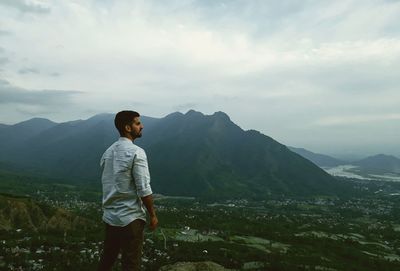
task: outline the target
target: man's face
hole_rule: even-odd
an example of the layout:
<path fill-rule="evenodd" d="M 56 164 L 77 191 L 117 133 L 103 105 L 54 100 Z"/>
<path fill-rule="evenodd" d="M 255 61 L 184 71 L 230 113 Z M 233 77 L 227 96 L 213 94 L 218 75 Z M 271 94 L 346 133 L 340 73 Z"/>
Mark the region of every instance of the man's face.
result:
<path fill-rule="evenodd" d="M 128 131 L 132 138 L 138 138 L 142 136 L 142 134 L 141 132 L 144 127 L 140 120 L 140 117 L 135 117 L 131 125 L 130 124 L 130 129 Z"/>

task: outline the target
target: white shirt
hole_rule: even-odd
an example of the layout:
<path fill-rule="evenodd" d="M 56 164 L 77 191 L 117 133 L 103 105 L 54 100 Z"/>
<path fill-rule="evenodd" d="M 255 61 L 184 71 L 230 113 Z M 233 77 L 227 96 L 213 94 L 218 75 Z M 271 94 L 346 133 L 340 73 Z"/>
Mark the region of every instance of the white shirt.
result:
<path fill-rule="evenodd" d="M 103 197 L 102 203 L 103 213 L 103 221 L 110 225 L 123 227 L 127 225 L 135 219 L 141 219 L 146 221 L 146 214 L 144 206 L 140 198 L 152 194 L 150 183 L 150 177 L 145 150 L 134 144 L 129 138 L 121 137 L 105 151 L 100 161 L 100 166 L 103 167 L 102 177 Z"/>

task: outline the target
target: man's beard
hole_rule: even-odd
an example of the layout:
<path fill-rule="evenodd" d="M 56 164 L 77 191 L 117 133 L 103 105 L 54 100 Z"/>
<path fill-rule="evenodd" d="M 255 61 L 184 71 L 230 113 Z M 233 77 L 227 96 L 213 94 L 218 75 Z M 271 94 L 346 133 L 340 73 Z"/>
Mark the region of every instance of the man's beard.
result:
<path fill-rule="evenodd" d="M 129 134 L 134 138 L 140 138 L 142 136 L 141 131 L 141 130 L 137 133 L 134 132 L 136 131 L 133 131 Z"/>

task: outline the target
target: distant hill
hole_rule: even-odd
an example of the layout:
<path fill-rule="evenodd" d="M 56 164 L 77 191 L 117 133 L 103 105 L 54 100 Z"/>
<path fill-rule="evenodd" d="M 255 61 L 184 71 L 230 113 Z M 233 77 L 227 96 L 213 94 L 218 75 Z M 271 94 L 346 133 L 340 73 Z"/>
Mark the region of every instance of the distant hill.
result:
<path fill-rule="evenodd" d="M 185 114 L 177 112 L 162 118 L 141 117 L 144 124 L 143 137 L 134 142 L 146 150 L 149 161 L 153 190 L 157 193 L 172 195 L 212 198 L 238 198 L 242 197 L 263 198 L 272 195 L 311 195 L 324 194 L 335 195 L 349 190 L 320 168 L 273 139 L 254 130 L 245 131 L 231 121 L 228 115 L 222 112 L 217 112 L 212 115 L 207 115 L 191 110 Z M 55 124 L 55 123 L 43 121 L 42 128 L 27 134 L 25 140 L 12 141 L 0 141 L 0 162 L 13 163 L 25 170 L 39 171 L 75 182 L 92 182 L 101 187 L 99 160 L 105 149 L 117 139 L 118 135 L 113 122 L 114 114 L 101 114 L 88 119 Z M 27 131 L 37 119 L 33 119 L 0 130 L 0 137 L 8 133 L 11 128 L 17 134 Z"/>
<path fill-rule="evenodd" d="M 9 125 L 4 124 L 0 124 L 0 130 L 1 130 L 9 126 Z"/>
<path fill-rule="evenodd" d="M 400 159 L 394 156 L 381 154 L 371 156 L 353 163 L 351 164 L 354 165 L 358 166 L 364 171 L 370 173 L 382 174 L 383 173 L 395 173 L 400 174 Z"/>
<path fill-rule="evenodd" d="M 72 230 L 90 229 L 96 227 L 96 224 L 92 221 L 82 217 L 73 214 L 65 209 L 52 207 L 43 203 L 39 203 L 28 197 L 17 197 L 10 195 L 0 194 L 0 230 L 6 230 L 6 231 L 19 229 L 24 230 L 37 232 L 40 231 L 57 231 L 62 232 Z"/>
<path fill-rule="evenodd" d="M 336 167 L 336 166 L 348 164 L 349 163 L 332 157 L 327 155 L 312 152 L 302 148 L 289 147 L 290 150 L 296 153 L 309 160 L 315 164 L 321 167 Z"/>
<path fill-rule="evenodd" d="M 58 124 L 49 120 L 41 118 L 34 118 L 29 120 L 25 121 L 12 125 L 0 126 L 0 151 L 12 151 L 15 145 L 25 143 L 26 140 L 33 137 L 33 136 L 37 135 L 46 130 L 57 125 Z"/>

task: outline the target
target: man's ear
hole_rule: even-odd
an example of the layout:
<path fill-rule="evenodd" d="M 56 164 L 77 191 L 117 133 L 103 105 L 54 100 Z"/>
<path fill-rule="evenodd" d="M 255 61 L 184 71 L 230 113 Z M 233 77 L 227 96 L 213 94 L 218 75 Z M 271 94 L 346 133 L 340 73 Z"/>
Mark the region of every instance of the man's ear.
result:
<path fill-rule="evenodd" d="M 127 132 L 131 132 L 131 130 L 132 130 L 130 125 L 126 124 L 128 125 L 125 125 L 125 129 Z"/>

